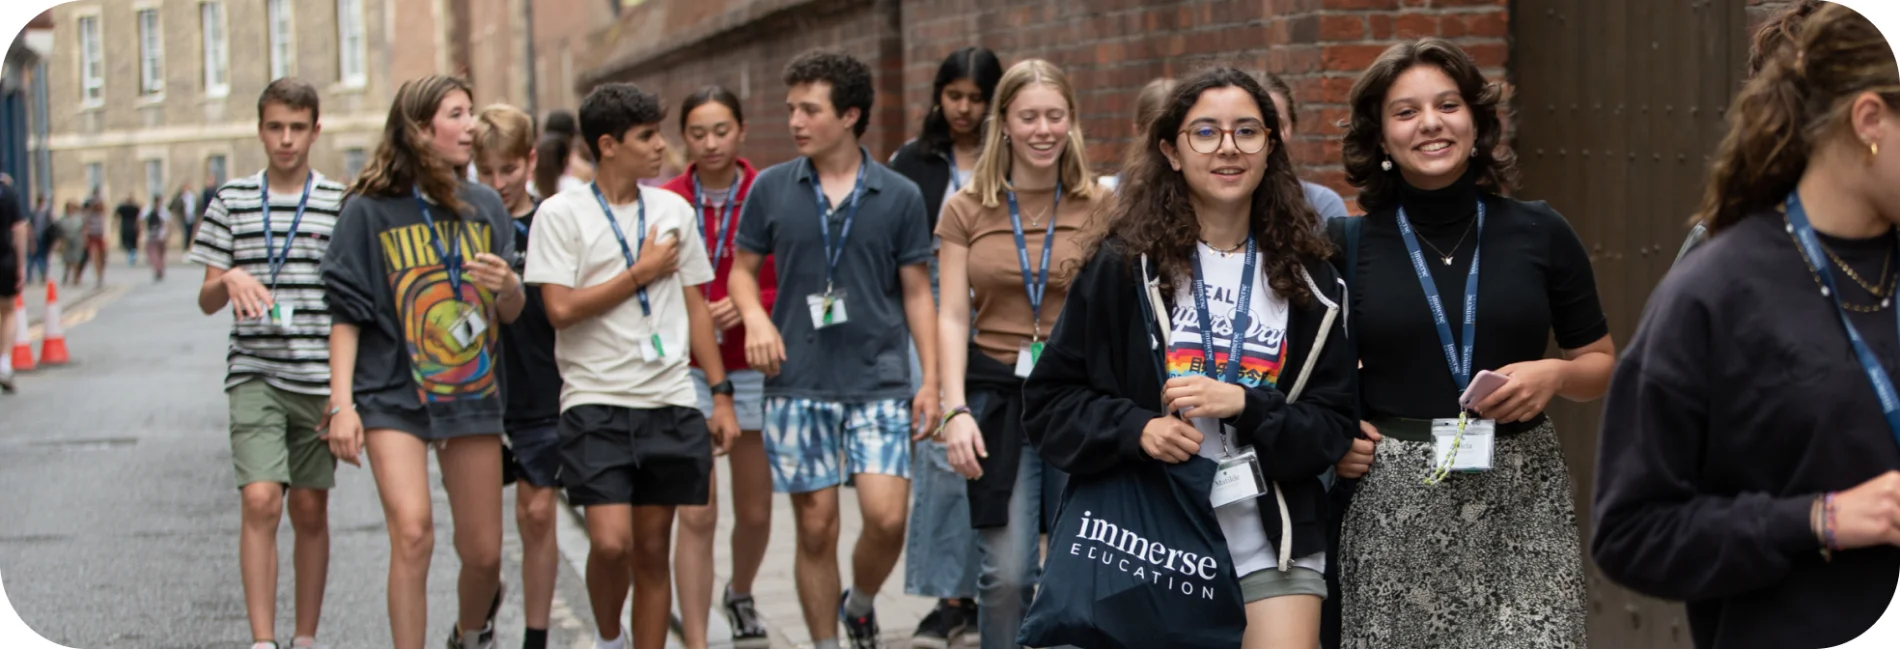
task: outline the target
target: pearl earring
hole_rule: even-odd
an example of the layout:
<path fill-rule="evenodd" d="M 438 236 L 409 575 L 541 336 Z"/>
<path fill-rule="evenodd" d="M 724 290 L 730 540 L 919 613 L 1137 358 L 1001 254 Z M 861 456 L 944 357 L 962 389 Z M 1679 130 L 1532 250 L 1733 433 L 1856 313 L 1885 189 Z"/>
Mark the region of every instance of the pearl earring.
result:
<path fill-rule="evenodd" d="M 1393 167 L 1393 163 L 1389 157 L 1381 162 L 1381 168 L 1385 171 L 1391 171 Z"/>

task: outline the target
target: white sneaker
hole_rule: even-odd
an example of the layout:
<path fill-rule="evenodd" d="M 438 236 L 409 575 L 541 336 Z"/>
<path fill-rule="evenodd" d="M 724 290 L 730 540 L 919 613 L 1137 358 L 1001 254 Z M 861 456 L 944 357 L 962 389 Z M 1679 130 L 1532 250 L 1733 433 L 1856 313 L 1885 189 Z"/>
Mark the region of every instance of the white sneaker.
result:
<path fill-rule="evenodd" d="M 597 632 L 594 646 L 595 649 L 626 649 L 627 630 L 623 629 L 620 637 L 610 641 L 600 638 Z"/>

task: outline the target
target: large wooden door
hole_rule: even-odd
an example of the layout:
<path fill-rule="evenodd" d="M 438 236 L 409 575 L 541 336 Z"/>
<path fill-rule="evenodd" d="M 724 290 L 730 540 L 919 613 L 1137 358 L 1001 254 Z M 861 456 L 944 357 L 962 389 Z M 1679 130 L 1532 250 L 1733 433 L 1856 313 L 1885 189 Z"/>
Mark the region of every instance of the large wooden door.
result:
<path fill-rule="evenodd" d="M 1668 269 L 1688 229 L 1686 223 L 1699 200 L 1708 159 L 1725 131 L 1724 110 L 1743 80 L 1748 40 L 1745 0 L 1513 0 L 1511 76 L 1516 88 L 1515 144 L 1523 174 L 1520 197 L 1547 201 L 1567 218 L 1590 251 L 1600 295 L 1616 342 L 1628 342 L 1653 287 Z M 1636 595 L 1609 582 L 1592 564 L 1589 569 L 1590 645 L 1601 649 L 1690 648 L 1689 633 L 1680 605 Z M 1573 477 L 1586 556 L 1591 527 L 1591 503 L 1601 403 L 1573 404 L 1559 400 L 1552 409 Z"/>

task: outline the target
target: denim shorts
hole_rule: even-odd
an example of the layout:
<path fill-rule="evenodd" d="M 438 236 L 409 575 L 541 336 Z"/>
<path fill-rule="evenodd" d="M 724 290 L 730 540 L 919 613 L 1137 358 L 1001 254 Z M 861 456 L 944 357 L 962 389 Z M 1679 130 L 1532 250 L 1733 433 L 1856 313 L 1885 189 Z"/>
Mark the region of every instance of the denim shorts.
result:
<path fill-rule="evenodd" d="M 764 419 L 763 374 L 755 370 L 746 369 L 731 371 L 727 376 L 734 386 L 733 403 L 739 427 L 743 431 L 759 431 L 763 429 Z M 711 393 L 703 370 L 692 367 L 691 372 L 696 391 L 698 407 L 704 417 L 711 419 L 713 407 Z"/>

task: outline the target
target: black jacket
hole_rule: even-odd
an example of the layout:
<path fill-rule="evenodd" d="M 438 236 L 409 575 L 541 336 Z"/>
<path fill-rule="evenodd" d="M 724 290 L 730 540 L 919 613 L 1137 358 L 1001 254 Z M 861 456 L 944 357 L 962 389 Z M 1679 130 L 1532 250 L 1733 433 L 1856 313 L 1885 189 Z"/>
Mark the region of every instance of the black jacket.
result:
<path fill-rule="evenodd" d="M 1024 387 L 1024 430 L 1044 460 L 1082 481 L 1130 462 L 1153 462 L 1139 446 L 1146 423 L 1164 415 L 1161 401 L 1166 331 L 1158 332 L 1147 290 L 1142 285 L 1143 270 L 1125 261 L 1119 240 L 1110 239 L 1076 278 L 1044 353 Z M 1343 304 L 1343 287 L 1330 263 L 1315 259 L 1303 264 L 1319 297 L 1310 305 L 1293 304 L 1288 320 L 1286 365 L 1293 379 L 1284 389 L 1297 385 L 1310 357 L 1317 354 L 1297 401 L 1290 404 L 1281 388 L 1248 388 L 1244 413 L 1230 422 L 1259 455 L 1262 471 L 1284 498 L 1292 525 L 1292 557 L 1324 551 L 1324 519 L 1328 511 L 1326 493 L 1319 476 L 1345 455 L 1357 430 L 1355 358 L 1345 338 L 1343 316 L 1334 305 Z M 1270 495 L 1263 495 L 1260 512 L 1268 537 L 1284 547 L 1280 510 Z M 1319 348 L 1314 350 L 1330 310 L 1334 316 Z"/>
<path fill-rule="evenodd" d="M 945 193 L 950 187 L 952 170 L 948 158 L 940 153 L 926 153 L 919 140 L 913 139 L 904 144 L 892 155 L 887 166 L 915 183 L 922 192 L 930 228 L 934 234 Z"/>

